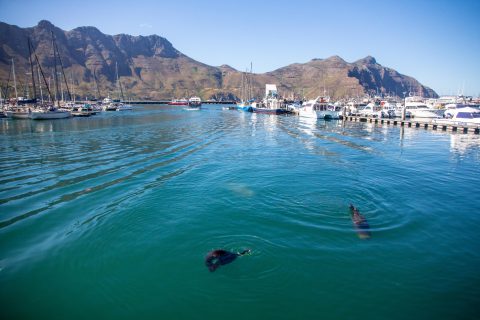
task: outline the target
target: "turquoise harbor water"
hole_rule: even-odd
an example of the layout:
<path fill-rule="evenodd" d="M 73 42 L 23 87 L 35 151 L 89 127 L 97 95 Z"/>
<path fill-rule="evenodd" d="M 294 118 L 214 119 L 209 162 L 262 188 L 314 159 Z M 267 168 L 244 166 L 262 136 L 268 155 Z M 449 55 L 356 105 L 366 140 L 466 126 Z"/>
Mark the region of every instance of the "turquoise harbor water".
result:
<path fill-rule="evenodd" d="M 361 319 L 479 319 L 480 290 L 480 136 L 358 123 L 311 121 L 292 116 L 270 116 L 222 110 L 221 106 L 211 105 L 200 111 L 186 111 L 179 107 L 157 106 L 139 107 L 131 113 L 109 113 L 94 117 L 49 121 L 0 120 L 0 295 L 2 319 Z M 203 263 L 207 252 L 218 247 L 234 251 L 250 248 L 253 252 L 211 273 Z M 347 210 L 350 203 L 357 205 L 370 224 L 372 236 L 369 240 L 358 239 Z"/>

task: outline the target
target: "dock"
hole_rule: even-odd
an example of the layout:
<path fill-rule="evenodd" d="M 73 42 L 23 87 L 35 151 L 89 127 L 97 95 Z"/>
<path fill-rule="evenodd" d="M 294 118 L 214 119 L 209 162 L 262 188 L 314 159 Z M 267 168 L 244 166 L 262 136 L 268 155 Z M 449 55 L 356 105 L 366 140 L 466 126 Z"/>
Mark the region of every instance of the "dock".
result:
<path fill-rule="evenodd" d="M 462 124 L 457 123 L 453 122 L 437 123 L 432 119 L 415 119 L 415 118 L 404 120 L 392 118 L 379 118 L 360 116 L 346 116 L 343 121 L 360 122 L 365 122 L 386 125 L 415 128 L 422 128 L 426 130 L 434 130 L 450 132 L 454 132 L 468 134 L 468 133 L 475 134 L 480 134 L 480 125 Z"/>
<path fill-rule="evenodd" d="M 125 101 L 128 102 L 130 104 L 138 105 L 147 104 L 167 104 L 172 101 L 170 100 L 158 100 L 154 101 L 150 100 L 142 100 L 138 101 Z M 205 100 L 207 101 L 202 101 L 202 104 L 236 104 L 236 102 L 234 101 L 215 101 Z"/>

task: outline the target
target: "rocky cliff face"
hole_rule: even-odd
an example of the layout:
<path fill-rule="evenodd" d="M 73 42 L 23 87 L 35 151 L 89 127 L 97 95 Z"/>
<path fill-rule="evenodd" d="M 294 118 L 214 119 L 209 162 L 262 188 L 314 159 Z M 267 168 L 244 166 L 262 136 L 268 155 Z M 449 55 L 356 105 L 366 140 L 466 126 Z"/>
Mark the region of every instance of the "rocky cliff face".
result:
<path fill-rule="evenodd" d="M 24 87 L 29 80 L 27 75 L 29 71 L 27 38 L 31 39 L 35 51 L 46 74 L 52 76 L 53 65 L 52 36 L 53 32 L 69 83 L 74 83 L 74 91 L 81 97 L 96 95 L 94 75 L 95 72 L 101 96 L 116 96 L 116 67 L 124 91 L 129 97 L 139 99 L 156 99 L 198 95 L 205 99 L 215 96 L 233 97 L 239 95 L 242 78 L 242 73 L 227 65 L 217 67 L 209 66 L 194 60 L 176 50 L 168 40 L 157 35 L 145 36 L 132 36 L 124 34 L 111 36 L 104 34 L 94 27 L 81 27 L 68 31 L 61 30 L 47 21 L 40 21 L 37 26 L 30 28 L 21 28 L 0 22 L 0 84 L 6 85 L 11 66 L 11 58 L 14 58 L 17 78 Z M 327 59 L 316 59 L 304 64 L 293 64 L 268 73 L 252 75 L 252 83 L 258 96 L 263 95 L 265 83 L 276 83 L 283 96 L 295 95 L 311 97 L 326 93 L 335 98 L 360 95 L 367 93 L 389 93 L 401 96 L 404 91 L 413 91 L 428 97 L 435 97 L 436 93 L 429 88 L 423 86 L 414 79 L 400 74 L 392 69 L 381 66 L 371 56 L 349 64 L 339 57 L 335 56 Z"/>

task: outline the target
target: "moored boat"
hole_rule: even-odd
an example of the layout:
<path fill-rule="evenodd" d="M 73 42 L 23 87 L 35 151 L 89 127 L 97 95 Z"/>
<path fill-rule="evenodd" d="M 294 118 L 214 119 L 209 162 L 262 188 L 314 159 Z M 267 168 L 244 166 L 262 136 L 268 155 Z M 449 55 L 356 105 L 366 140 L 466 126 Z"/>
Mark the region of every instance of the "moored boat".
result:
<path fill-rule="evenodd" d="M 52 106 L 45 108 L 38 108 L 32 111 L 30 115 L 30 118 L 35 120 L 39 120 L 58 119 L 69 118 L 71 115 L 71 111 L 67 110 L 58 109 Z"/>
<path fill-rule="evenodd" d="M 440 118 L 439 110 L 428 108 L 428 106 L 424 103 L 422 102 L 412 101 L 410 102 L 406 102 L 405 104 L 406 112 L 410 112 L 411 116 L 415 118 Z"/>
<path fill-rule="evenodd" d="M 195 107 L 200 108 L 202 104 L 202 102 L 200 98 L 196 96 L 192 97 L 188 100 L 188 106 L 191 107 Z"/>
<path fill-rule="evenodd" d="M 242 111 L 249 112 L 253 112 L 253 108 L 250 101 L 246 101 L 248 102 L 241 102 L 237 104 L 236 109 Z"/>
<path fill-rule="evenodd" d="M 27 107 L 13 106 L 9 106 L 4 109 L 4 113 L 7 118 L 16 119 L 29 119 L 30 117 L 31 109 Z"/>
<path fill-rule="evenodd" d="M 461 108 L 455 109 L 450 109 L 445 112 L 445 118 L 432 120 L 433 123 L 440 124 L 463 125 L 480 125 L 480 109 L 469 107 L 465 107 Z"/>
<path fill-rule="evenodd" d="M 72 110 L 71 111 L 71 115 L 75 117 L 88 117 L 94 114 L 94 111 L 91 105 L 86 103 L 85 104 L 74 106 Z"/>
<path fill-rule="evenodd" d="M 129 111 L 133 110 L 133 106 L 129 104 L 119 103 L 117 106 L 116 111 Z"/>
<path fill-rule="evenodd" d="M 276 85 L 274 84 L 266 84 L 266 91 L 265 98 L 260 102 L 256 101 L 252 103 L 253 112 L 257 113 L 274 114 L 283 114 L 288 112 L 285 103 L 281 100 L 279 98 Z"/>
<path fill-rule="evenodd" d="M 188 105 L 188 100 L 184 98 L 180 99 L 171 99 L 173 100 L 167 103 L 169 105 L 181 106 L 185 106 Z"/>
<path fill-rule="evenodd" d="M 298 108 L 298 112 L 299 116 L 304 117 L 318 119 L 326 119 L 324 120 L 333 119 L 339 119 L 340 112 L 335 110 L 335 108 L 333 105 L 329 105 L 327 97 L 318 96 L 316 99 L 310 100 L 303 103 L 301 107 Z"/>

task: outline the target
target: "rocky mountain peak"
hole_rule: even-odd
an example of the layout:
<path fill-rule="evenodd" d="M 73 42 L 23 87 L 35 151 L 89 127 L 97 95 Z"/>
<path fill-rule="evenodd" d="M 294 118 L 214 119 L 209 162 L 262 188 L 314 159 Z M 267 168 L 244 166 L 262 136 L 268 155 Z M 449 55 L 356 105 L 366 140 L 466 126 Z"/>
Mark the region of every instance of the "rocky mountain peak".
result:
<path fill-rule="evenodd" d="M 94 27 L 79 27 L 69 31 L 60 30 L 47 20 L 42 20 L 33 28 L 22 28 L 4 23 L 0 23 L 0 84 L 6 84 L 11 67 L 11 58 L 15 58 L 16 75 L 28 73 L 28 48 L 26 38 L 30 38 L 41 65 L 46 70 L 52 70 L 54 63 L 52 55 L 52 37 L 50 31 L 53 31 L 66 74 L 75 82 L 75 92 L 84 97 L 96 92 L 94 84 L 97 80 L 101 96 L 112 95 L 116 90 L 116 69 L 126 95 L 142 99 L 167 99 L 191 95 L 198 95 L 205 99 L 216 96 L 230 97 L 239 96 L 239 89 L 242 85 L 242 73 L 228 65 L 217 67 L 207 65 L 190 58 L 179 51 L 166 39 L 157 35 L 141 36 L 134 36 L 126 34 L 106 35 Z M 332 98 L 336 98 L 373 93 L 397 94 L 406 91 L 416 91 L 427 97 L 435 97 L 436 93 L 418 82 L 414 78 L 402 75 L 392 69 L 381 66 L 370 55 L 351 64 L 336 55 L 325 59 L 314 59 L 306 63 L 294 63 L 270 72 L 253 74 L 250 78 L 255 96 L 259 97 L 263 96 L 266 83 L 275 83 L 282 95 L 289 96 L 315 97 L 326 91 Z"/>
<path fill-rule="evenodd" d="M 47 29 L 49 30 L 54 28 L 55 27 L 50 21 L 46 20 L 41 20 L 37 25 L 37 27 L 43 29 Z"/>
<path fill-rule="evenodd" d="M 369 56 L 366 57 L 357 61 L 357 63 L 367 65 L 372 65 L 377 64 L 377 62 L 375 58 L 369 55 Z"/>

